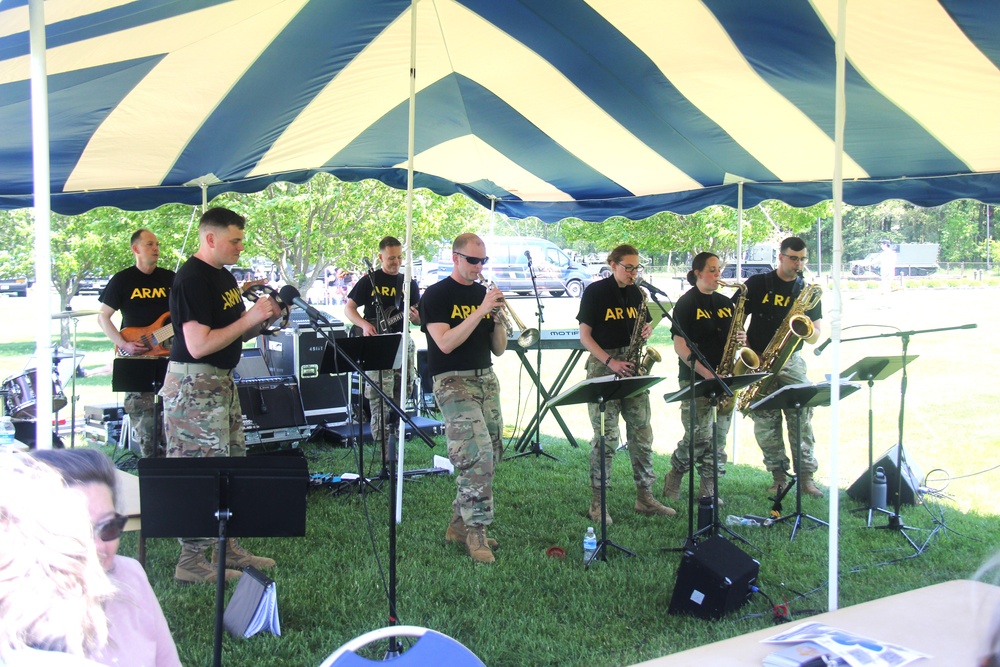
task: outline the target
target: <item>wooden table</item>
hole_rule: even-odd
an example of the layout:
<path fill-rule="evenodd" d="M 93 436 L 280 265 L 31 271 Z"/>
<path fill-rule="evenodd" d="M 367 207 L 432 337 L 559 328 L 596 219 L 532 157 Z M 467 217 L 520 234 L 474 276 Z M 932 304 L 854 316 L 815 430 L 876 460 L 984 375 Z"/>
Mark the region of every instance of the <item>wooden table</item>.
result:
<path fill-rule="evenodd" d="M 928 654 L 932 657 L 915 664 L 923 665 L 975 666 L 984 651 L 994 613 L 1000 606 L 1000 587 L 978 581 L 956 580 L 930 586 L 805 618 L 797 622 L 817 622 Z M 778 649 L 779 645 L 759 643 L 791 625 L 772 627 L 641 663 L 634 667 L 665 667 L 701 665 L 715 667 L 738 667 L 759 666 L 766 655 Z"/>

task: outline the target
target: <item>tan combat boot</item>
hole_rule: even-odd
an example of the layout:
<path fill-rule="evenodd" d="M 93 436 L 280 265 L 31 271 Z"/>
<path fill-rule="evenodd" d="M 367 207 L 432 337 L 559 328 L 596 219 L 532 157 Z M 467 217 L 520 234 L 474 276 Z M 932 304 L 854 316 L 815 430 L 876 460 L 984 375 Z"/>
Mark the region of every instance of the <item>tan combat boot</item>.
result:
<path fill-rule="evenodd" d="M 210 565 L 205 558 L 205 553 L 207 546 L 183 544 L 179 561 L 175 569 L 174 579 L 182 583 L 215 583 L 217 579 L 217 568 Z M 225 581 L 237 579 L 243 574 L 239 570 L 225 569 Z"/>
<path fill-rule="evenodd" d="M 637 487 L 635 509 L 635 513 L 648 516 L 673 516 L 677 514 L 675 510 L 661 503 L 654 498 L 648 489 Z"/>
<path fill-rule="evenodd" d="M 592 488 L 592 500 L 588 511 L 588 515 L 591 520 L 599 524 L 601 520 L 601 492 L 600 488 Z M 610 513 L 605 509 L 605 513 L 606 525 L 612 525 L 613 523 Z"/>
<path fill-rule="evenodd" d="M 801 493 L 814 497 L 822 497 L 824 492 L 815 485 L 813 478 L 813 472 L 801 472 L 798 476 L 798 482 L 801 486 Z"/>
<path fill-rule="evenodd" d="M 778 494 L 780 490 L 786 487 L 787 483 L 787 475 L 785 470 L 772 470 L 773 484 L 767 489 L 766 494 L 769 496 L 774 496 Z"/>
<path fill-rule="evenodd" d="M 663 491 L 663 496 L 671 499 L 678 500 L 680 496 L 680 486 L 683 480 L 683 473 L 679 472 L 672 468 L 665 479 Z"/>
<path fill-rule="evenodd" d="M 228 538 L 226 548 L 226 566 L 230 568 L 243 569 L 251 565 L 258 570 L 274 567 L 276 563 L 273 559 L 255 556 L 242 547 L 235 538 Z M 213 550 L 211 563 L 218 564 L 218 549 L 216 546 Z"/>
<path fill-rule="evenodd" d="M 445 538 L 446 542 L 454 543 L 466 544 L 467 531 L 464 522 L 459 514 L 456 512 L 453 516 L 446 531 Z M 492 549 L 498 548 L 498 542 L 492 538 L 487 538 L 487 545 Z"/>
<path fill-rule="evenodd" d="M 466 544 L 470 557 L 475 561 L 481 563 L 491 563 L 496 560 L 488 544 L 484 526 L 480 526 L 467 527 Z"/>
<path fill-rule="evenodd" d="M 715 489 L 712 477 L 701 477 L 698 495 L 699 498 L 710 497 L 714 497 Z M 717 505 L 721 508 L 724 504 L 722 498 L 717 498 Z"/>

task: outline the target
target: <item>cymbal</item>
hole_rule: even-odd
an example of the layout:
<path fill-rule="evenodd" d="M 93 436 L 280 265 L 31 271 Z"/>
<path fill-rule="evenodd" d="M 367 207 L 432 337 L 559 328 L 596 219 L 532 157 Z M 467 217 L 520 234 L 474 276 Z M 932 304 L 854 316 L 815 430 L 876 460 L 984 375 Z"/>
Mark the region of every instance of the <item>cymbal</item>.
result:
<path fill-rule="evenodd" d="M 89 316 L 99 315 L 101 311 L 97 310 L 82 310 L 78 311 L 63 311 L 51 314 L 51 319 L 66 319 Z"/>

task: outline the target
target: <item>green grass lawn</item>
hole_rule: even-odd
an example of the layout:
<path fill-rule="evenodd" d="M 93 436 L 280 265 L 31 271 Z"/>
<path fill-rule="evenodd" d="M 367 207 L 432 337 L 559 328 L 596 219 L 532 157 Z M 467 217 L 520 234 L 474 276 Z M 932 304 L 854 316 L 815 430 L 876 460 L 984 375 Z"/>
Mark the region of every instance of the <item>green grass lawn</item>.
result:
<path fill-rule="evenodd" d="M 583 406 L 560 410 L 582 448 L 571 448 L 553 418 L 543 421 L 542 445 L 560 460 L 530 457 L 502 462 L 496 474 L 496 521 L 489 533 L 502 543 L 493 566 L 475 566 L 461 547 L 443 542 L 455 481 L 446 475 L 407 480 L 403 492 L 403 520 L 397 531 L 397 615 L 400 622 L 433 628 L 459 639 L 490 665 L 627 665 L 773 624 L 770 604 L 761 596 L 717 622 L 666 614 L 681 556 L 665 550 L 683 545 L 688 530 L 686 490 L 675 519 L 643 517 L 633 514 L 634 488 L 625 452 L 616 457 L 608 506 L 615 521 L 608 538 L 638 554 L 632 559 L 612 549 L 605 561 L 583 570 L 581 542 L 588 524 L 587 446 L 591 433 Z M 843 338 L 977 323 L 977 329 L 912 334 L 903 441 L 907 455 L 928 478 L 923 505 L 903 507 L 903 517 L 918 543 L 936 526 L 944 527 L 918 558 L 898 531 L 871 529 L 844 491 L 866 469 L 868 456 L 868 388 L 844 400 L 839 409 L 839 447 L 831 446 L 831 410 L 819 409 L 814 420 L 820 483 L 836 488 L 840 498 L 839 606 L 845 606 L 950 579 L 968 577 L 997 549 L 1000 526 L 995 507 L 997 437 L 993 417 L 1000 392 L 988 378 L 997 361 L 995 289 L 907 290 L 884 297 L 866 290 L 845 291 L 841 313 Z M 248 640 L 224 639 L 224 662 L 231 665 L 317 665 L 325 655 L 348 639 L 388 623 L 388 494 L 335 495 L 318 488 L 309 493 L 306 538 L 243 541 L 256 552 L 274 558 L 283 636 L 258 635 Z M 760 562 L 760 587 L 774 601 L 787 601 L 794 621 L 827 608 L 829 529 L 807 523 L 793 541 L 787 525 L 736 529 L 754 545 L 745 549 Z M 179 548 L 173 540 L 150 540 L 147 568 L 186 665 L 208 665 L 212 659 L 214 586 L 180 586 L 171 579 Z M 749 420 L 738 418 L 735 438 L 728 443 L 731 463 L 721 485 L 725 514 L 766 514 L 771 505 L 763 493 L 771 478 L 763 470 Z M 662 403 L 662 395 L 676 390 L 676 367 L 664 327 L 653 338 L 665 359 L 653 372 L 668 378 L 652 390 L 657 474 L 661 481 L 681 431 L 678 407 Z M 77 383 L 79 419 L 85 404 L 117 401 L 104 370 L 112 359 L 92 317 L 80 324 L 80 340 L 89 377 Z M 497 361 L 508 431 L 530 419 L 536 404 L 530 381 L 513 354 Z M 901 374 L 875 384 L 873 403 L 876 457 L 897 441 Z M 355 451 L 320 442 L 303 445 L 312 472 L 357 471 Z M 0 375 L 18 374 L 32 350 L 31 331 L 8 332 L 0 343 Z M 899 337 L 842 344 L 838 353 L 840 369 L 865 356 L 900 354 Z M 550 328 L 573 328 L 576 303 L 568 299 L 546 299 L 546 320 Z M 432 449 L 414 439 L 406 444 L 406 469 L 430 467 L 432 454 L 446 455 L 443 443 Z M 818 381 L 834 366 L 835 347 L 817 358 L 807 350 L 811 378 Z M 541 375 L 551 383 L 567 353 L 545 352 Z M 828 500 L 806 498 L 803 511 L 825 520 L 829 515 Z M 25 300 L 0 299 L 0 318 L 11 320 Z M 533 301 L 515 300 L 520 317 L 532 322 Z M 122 540 L 121 552 L 135 556 L 137 541 L 132 533 Z M 555 544 L 567 550 L 565 560 L 547 558 L 544 550 Z M 834 315 L 831 295 L 826 295 L 824 331 Z M 569 384 L 584 379 L 578 366 Z M 365 462 L 378 459 L 368 449 Z"/>

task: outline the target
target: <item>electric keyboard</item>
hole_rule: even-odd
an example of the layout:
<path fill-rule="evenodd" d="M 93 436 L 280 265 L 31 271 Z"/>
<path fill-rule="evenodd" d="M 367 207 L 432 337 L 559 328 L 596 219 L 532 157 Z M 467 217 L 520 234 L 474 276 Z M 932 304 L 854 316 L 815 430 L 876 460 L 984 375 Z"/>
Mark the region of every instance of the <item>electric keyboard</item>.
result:
<path fill-rule="evenodd" d="M 567 349 L 572 350 L 579 349 L 583 349 L 580 339 L 579 329 L 562 329 L 560 330 L 546 330 L 541 332 L 540 342 L 542 350 Z M 534 346 L 527 348 L 521 348 L 517 342 L 517 335 L 508 339 L 506 349 L 509 350 L 515 350 L 534 349 Z"/>

